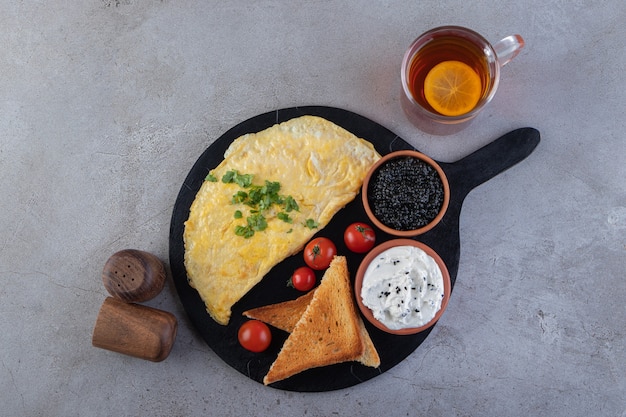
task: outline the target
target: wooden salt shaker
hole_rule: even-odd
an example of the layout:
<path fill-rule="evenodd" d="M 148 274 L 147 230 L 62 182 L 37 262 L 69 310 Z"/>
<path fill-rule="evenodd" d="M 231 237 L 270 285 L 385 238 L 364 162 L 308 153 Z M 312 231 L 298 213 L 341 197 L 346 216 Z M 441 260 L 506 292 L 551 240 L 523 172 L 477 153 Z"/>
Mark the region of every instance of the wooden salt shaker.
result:
<path fill-rule="evenodd" d="M 116 253 L 109 258 L 104 267 L 102 274 L 102 279 L 105 287 L 112 296 L 121 300 L 129 302 L 142 302 L 150 300 L 160 293 L 164 286 L 166 274 L 164 264 L 155 256 L 147 252 L 131 249 L 126 249 Z"/>
<path fill-rule="evenodd" d="M 108 296 L 104 301 L 97 318 L 92 339 L 93 346 L 155 362 L 160 362 L 168 356 L 173 346 L 177 330 L 177 319 L 170 313 L 150 307 L 126 302 Z"/>

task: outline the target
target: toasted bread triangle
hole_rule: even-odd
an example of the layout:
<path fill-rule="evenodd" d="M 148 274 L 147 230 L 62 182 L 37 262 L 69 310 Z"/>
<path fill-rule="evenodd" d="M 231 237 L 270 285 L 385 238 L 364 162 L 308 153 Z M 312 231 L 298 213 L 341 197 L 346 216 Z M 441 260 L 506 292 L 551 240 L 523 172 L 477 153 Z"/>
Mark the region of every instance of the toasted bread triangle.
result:
<path fill-rule="evenodd" d="M 359 362 L 367 366 L 377 368 L 380 364 L 380 358 L 376 349 L 366 329 L 363 321 L 359 315 L 357 318 L 361 335 L 361 338 L 364 348 L 363 354 L 357 359 Z"/>
<path fill-rule="evenodd" d="M 376 367 L 380 365 L 380 359 L 359 315 L 352 299 L 352 294 L 346 260 L 344 256 L 336 256 L 325 273 L 308 306 L 297 322 L 263 381 L 267 385 L 294 375 L 308 369 L 349 361 L 360 361 L 366 365 Z"/>
<path fill-rule="evenodd" d="M 243 315 L 251 319 L 259 320 L 291 334 L 296 324 L 308 306 L 313 297 L 314 289 L 296 299 L 270 305 L 260 307 L 245 311 Z M 378 367 L 380 363 L 379 356 L 360 316 L 358 318 L 360 331 L 362 335 L 362 339 L 365 345 L 365 350 L 363 356 L 357 360 L 367 366 Z"/>
<path fill-rule="evenodd" d="M 297 299 L 260 307 L 245 311 L 243 315 L 251 319 L 257 319 L 289 333 L 292 332 L 296 324 L 308 306 L 313 297 L 315 290 L 312 290 L 297 298 Z"/>

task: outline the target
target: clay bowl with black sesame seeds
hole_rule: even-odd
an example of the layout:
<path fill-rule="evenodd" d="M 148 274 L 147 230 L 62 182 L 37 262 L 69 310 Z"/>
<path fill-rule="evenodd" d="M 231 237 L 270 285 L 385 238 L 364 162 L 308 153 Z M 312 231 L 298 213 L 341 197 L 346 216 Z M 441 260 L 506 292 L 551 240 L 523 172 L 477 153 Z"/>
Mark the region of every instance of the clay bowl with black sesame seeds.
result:
<path fill-rule="evenodd" d="M 441 167 L 429 157 L 417 151 L 403 150 L 387 154 L 374 164 L 368 173 L 362 185 L 362 199 L 364 208 L 369 218 L 374 225 L 386 233 L 400 237 L 413 237 L 426 233 L 437 225 L 443 217 L 448 207 L 450 196 L 450 190 L 447 178 Z"/>

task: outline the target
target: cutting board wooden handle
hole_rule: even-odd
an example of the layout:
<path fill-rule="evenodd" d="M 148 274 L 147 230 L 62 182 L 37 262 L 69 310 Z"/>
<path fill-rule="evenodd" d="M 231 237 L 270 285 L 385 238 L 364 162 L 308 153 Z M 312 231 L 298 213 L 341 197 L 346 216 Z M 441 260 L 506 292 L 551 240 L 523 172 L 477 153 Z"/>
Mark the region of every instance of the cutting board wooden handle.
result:
<path fill-rule="evenodd" d="M 450 184 L 451 195 L 449 207 L 444 217 L 438 226 L 429 233 L 419 239 L 437 250 L 447 264 L 453 285 L 456 279 L 460 256 L 460 238 L 459 233 L 460 227 L 460 216 L 463 203 L 470 191 L 520 162 L 530 155 L 540 142 L 540 132 L 533 128 L 527 127 L 514 130 L 504 135 L 469 155 L 453 163 L 439 163 L 446 175 Z"/>
<path fill-rule="evenodd" d="M 469 155 L 451 164 L 441 164 L 455 189 L 458 198 L 463 199 L 473 189 L 523 160 L 533 152 L 540 140 L 540 134 L 538 130 L 530 127 L 525 127 L 514 130 L 504 135 Z"/>

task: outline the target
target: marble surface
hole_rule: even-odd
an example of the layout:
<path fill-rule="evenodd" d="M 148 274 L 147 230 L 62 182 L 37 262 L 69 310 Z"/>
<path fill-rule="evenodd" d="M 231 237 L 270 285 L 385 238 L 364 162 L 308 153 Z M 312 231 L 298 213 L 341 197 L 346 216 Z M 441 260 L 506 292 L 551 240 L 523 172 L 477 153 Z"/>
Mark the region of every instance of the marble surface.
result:
<path fill-rule="evenodd" d="M 626 108 L 625 3 L 620 0 L 597 2 L 549 0 L 489 2 L 445 1 L 403 2 L 383 1 L 159 1 L 107 0 L 54 2 L 4 2 L 0 7 L 0 253 L 0 414 L 14 416 L 368 415 L 493 416 L 626 416 Z M 167 262 L 170 215 L 178 190 L 197 156 L 227 129 L 250 117 L 275 109 L 305 105 L 333 106 L 355 111 L 385 126 L 437 160 L 453 162 L 517 127 L 531 126 L 541 131 L 542 141 L 530 158 L 470 192 L 461 215 L 461 257 L 456 286 L 447 311 L 423 345 L 395 368 L 363 384 L 344 390 L 313 394 L 286 392 L 262 386 L 233 370 L 209 349 L 188 321 L 170 278 L 163 293 L 145 304 L 173 313 L 180 323 L 174 348 L 165 362 L 153 363 L 93 347 L 90 340 L 98 311 L 107 294 L 101 282 L 102 267 L 112 253 L 129 247 L 149 251 Z M 493 41 L 517 32 L 527 40 L 524 51 L 503 70 L 499 92 L 489 107 L 465 131 L 445 137 L 425 135 L 408 122 L 400 107 L 399 65 L 405 49 L 422 31 L 445 23 L 469 26 Z"/>

